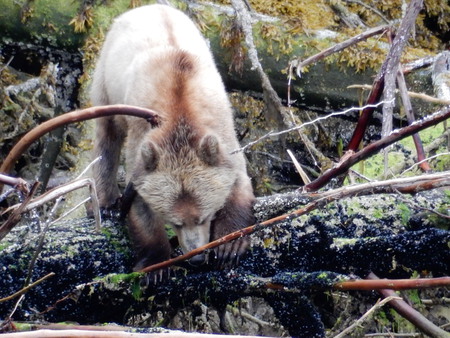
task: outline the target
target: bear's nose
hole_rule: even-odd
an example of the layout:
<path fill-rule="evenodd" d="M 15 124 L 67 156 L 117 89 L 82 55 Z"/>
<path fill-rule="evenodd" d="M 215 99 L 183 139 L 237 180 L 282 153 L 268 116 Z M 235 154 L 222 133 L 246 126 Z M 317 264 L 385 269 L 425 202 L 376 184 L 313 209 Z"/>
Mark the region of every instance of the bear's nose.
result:
<path fill-rule="evenodd" d="M 206 255 L 204 254 L 200 254 L 193 257 L 188 261 L 189 263 L 190 264 L 194 266 L 199 266 L 205 263 L 206 259 Z"/>

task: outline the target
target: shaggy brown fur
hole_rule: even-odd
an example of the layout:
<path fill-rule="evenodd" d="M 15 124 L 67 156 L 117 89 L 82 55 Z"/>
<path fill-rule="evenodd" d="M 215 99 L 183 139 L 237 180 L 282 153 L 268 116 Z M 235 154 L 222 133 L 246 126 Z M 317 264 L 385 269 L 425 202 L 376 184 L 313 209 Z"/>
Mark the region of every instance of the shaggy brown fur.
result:
<path fill-rule="evenodd" d="M 150 108 L 158 112 L 162 117 L 161 127 L 153 129 L 141 119 L 130 117 L 118 117 L 98 119 L 94 153 L 104 159 L 93 169 L 100 201 L 103 208 L 113 204 L 119 196 L 116 177 L 122 144 L 126 141 L 126 156 L 127 178 L 133 183 L 137 193 L 129 214 L 129 231 L 135 246 L 138 261 L 135 270 L 169 258 L 170 246 L 164 230 L 165 223 L 171 225 L 177 234 L 182 250 L 186 252 L 233 231 L 252 224 L 254 220 L 252 212 L 254 197 L 242 154 L 230 155 L 231 151 L 239 147 L 234 130 L 231 108 L 221 79 L 205 41 L 192 22 L 182 13 L 172 8 L 160 5 L 151 5 L 132 10 L 117 18 L 108 34 L 94 76 L 91 97 L 95 105 L 122 103 Z M 243 253 L 248 244 L 245 238 L 217 249 L 218 260 L 222 262 L 230 262 Z M 202 263 L 206 257 L 197 256 L 192 263 Z"/>

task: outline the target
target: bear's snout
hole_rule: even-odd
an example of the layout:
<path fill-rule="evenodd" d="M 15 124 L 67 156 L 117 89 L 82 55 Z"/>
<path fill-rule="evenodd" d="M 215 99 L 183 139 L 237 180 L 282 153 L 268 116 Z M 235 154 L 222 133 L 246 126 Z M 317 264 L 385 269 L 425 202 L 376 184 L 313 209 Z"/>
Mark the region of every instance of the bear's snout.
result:
<path fill-rule="evenodd" d="M 197 255 L 193 257 L 188 261 L 192 266 L 196 266 L 196 267 L 201 265 L 205 263 L 206 261 L 206 256 L 203 252 L 202 254 Z"/>

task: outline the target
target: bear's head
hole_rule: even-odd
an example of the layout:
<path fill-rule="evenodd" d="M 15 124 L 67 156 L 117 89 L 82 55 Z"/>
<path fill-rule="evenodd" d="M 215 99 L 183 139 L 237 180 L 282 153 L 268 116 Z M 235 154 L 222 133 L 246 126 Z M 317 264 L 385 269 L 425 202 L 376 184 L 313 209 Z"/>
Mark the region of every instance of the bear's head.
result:
<path fill-rule="evenodd" d="M 237 179 L 237 175 L 230 162 L 229 156 L 225 153 L 220 144 L 217 136 L 208 134 L 195 141 L 183 142 L 168 140 L 158 144 L 152 140 L 144 141 L 137 156 L 136 169 L 133 175 L 133 182 L 137 192 L 144 200 L 153 214 L 172 227 L 176 234 L 184 254 L 207 243 L 211 240 L 211 223 L 219 210 L 223 208 Z M 190 263 L 197 265 L 203 263 L 206 257 L 202 254 L 191 258 Z"/>

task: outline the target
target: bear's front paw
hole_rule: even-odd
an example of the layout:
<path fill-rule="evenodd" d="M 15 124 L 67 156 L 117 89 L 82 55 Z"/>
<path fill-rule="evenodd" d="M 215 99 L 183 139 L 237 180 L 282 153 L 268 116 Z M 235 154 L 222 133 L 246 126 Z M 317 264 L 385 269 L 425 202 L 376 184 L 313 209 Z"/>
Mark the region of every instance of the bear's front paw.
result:
<path fill-rule="evenodd" d="M 158 285 L 158 284 L 168 280 L 176 275 L 175 270 L 170 267 L 160 269 L 152 272 L 146 273 L 145 276 L 142 281 L 141 286 L 143 286 L 147 287 L 150 285 Z"/>
<path fill-rule="evenodd" d="M 102 218 L 107 219 L 112 219 L 121 217 L 121 212 L 122 198 L 118 197 L 113 203 L 109 205 L 104 207 L 100 207 L 100 213 Z"/>
<path fill-rule="evenodd" d="M 121 197 L 118 197 L 114 202 L 109 205 L 102 206 L 101 204 L 100 209 L 100 214 L 103 219 L 110 219 L 119 217 L 121 214 Z M 92 218 L 94 218 L 94 212 L 96 211 L 94 207 L 92 202 L 88 202 L 87 204 L 86 202 L 86 213 L 87 217 Z"/>
<path fill-rule="evenodd" d="M 215 265 L 220 269 L 233 267 L 238 265 L 240 257 L 245 253 L 249 245 L 249 240 L 246 238 L 241 238 L 229 243 L 227 243 L 218 247 L 214 249 L 215 257 Z"/>

